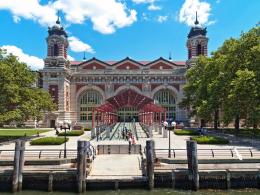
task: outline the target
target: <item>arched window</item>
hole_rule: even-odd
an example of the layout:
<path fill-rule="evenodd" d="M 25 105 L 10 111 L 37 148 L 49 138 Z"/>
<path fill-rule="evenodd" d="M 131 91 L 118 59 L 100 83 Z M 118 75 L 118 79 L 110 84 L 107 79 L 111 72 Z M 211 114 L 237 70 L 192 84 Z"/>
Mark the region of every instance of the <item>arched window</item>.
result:
<path fill-rule="evenodd" d="M 201 44 L 198 44 L 197 47 L 197 56 L 201 55 L 202 54 L 201 51 L 202 51 L 201 48 Z"/>
<path fill-rule="evenodd" d="M 168 89 L 164 89 L 155 93 L 154 97 L 155 103 L 161 106 L 166 109 L 166 118 L 170 118 L 175 119 L 176 117 L 176 101 L 174 96 L 172 92 Z"/>
<path fill-rule="evenodd" d="M 88 122 L 92 121 L 92 112 L 94 108 L 101 104 L 102 99 L 102 95 L 97 91 L 93 90 L 89 90 L 82 94 L 79 100 L 80 108 L 80 121 L 84 122 Z"/>
<path fill-rule="evenodd" d="M 53 49 L 53 55 L 55 56 L 59 56 L 59 49 L 58 44 L 54 44 Z"/>

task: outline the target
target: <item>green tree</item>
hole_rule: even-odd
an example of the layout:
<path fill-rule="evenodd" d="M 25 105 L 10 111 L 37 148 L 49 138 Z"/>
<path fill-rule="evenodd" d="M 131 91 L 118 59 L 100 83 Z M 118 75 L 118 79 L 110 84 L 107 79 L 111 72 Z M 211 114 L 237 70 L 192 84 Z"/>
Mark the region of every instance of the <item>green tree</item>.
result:
<path fill-rule="evenodd" d="M 41 89 L 34 87 L 37 79 L 37 74 L 31 70 L 25 63 L 20 63 L 15 56 L 11 55 L 7 55 L 6 52 L 0 49 L 0 125 L 11 123 L 9 122 L 16 121 L 17 123 L 21 123 L 29 119 L 40 119 L 44 111 L 49 111 L 54 109 L 54 105 L 50 96 L 47 92 Z"/>
<path fill-rule="evenodd" d="M 210 121 L 214 118 L 214 127 L 217 128 L 217 124 L 219 120 L 219 112 L 221 112 L 223 122 L 227 124 L 234 120 L 235 120 L 235 128 L 239 131 L 239 122 L 241 118 L 246 119 L 248 125 L 252 125 L 255 127 L 259 124 L 260 118 L 259 108 L 260 102 L 260 36 L 260 27 L 251 29 L 248 33 L 243 33 L 239 39 L 234 39 L 232 38 L 224 42 L 222 46 L 212 53 L 212 57 L 208 58 L 201 56 L 197 59 L 196 65 L 189 69 L 186 76 L 187 78 L 187 82 L 184 88 L 185 97 L 181 104 L 181 105 L 191 109 L 191 114 Z"/>

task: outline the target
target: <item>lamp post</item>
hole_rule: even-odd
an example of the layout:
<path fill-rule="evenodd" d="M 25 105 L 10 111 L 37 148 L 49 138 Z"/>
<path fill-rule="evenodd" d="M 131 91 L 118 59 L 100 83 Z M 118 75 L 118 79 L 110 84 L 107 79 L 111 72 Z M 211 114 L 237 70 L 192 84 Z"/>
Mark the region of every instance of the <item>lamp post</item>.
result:
<path fill-rule="evenodd" d="M 65 136 L 64 151 L 64 158 L 67 158 L 67 148 L 66 144 L 67 136 L 67 129 L 70 130 L 71 125 L 71 121 L 67 120 L 66 120 L 62 122 L 60 122 L 60 130 L 63 130 L 64 128 L 65 132 Z"/>
<path fill-rule="evenodd" d="M 171 133 L 170 133 L 172 129 L 173 131 L 176 124 L 177 123 L 172 120 L 174 119 L 168 119 L 168 120 L 164 122 L 165 129 L 166 127 L 168 131 L 169 144 L 168 145 L 168 158 L 171 158 Z"/>

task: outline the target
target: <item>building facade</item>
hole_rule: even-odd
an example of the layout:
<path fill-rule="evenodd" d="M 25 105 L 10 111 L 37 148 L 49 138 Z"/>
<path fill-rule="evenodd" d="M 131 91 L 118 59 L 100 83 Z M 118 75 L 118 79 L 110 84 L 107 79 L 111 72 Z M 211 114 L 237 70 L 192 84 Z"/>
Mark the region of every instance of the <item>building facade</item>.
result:
<path fill-rule="evenodd" d="M 196 19 L 195 26 L 191 28 L 187 41 L 188 59 L 185 61 L 174 61 L 170 59 L 159 58 L 152 61 L 137 61 L 128 57 L 119 61 L 104 61 L 94 58 L 81 61 L 69 61 L 67 57 L 67 51 L 69 45 L 66 32 L 58 20 L 53 27 L 48 29 L 48 36 L 46 40 L 48 49 L 44 67 L 40 72 L 42 76 L 42 88 L 48 90 L 53 100 L 57 105 L 57 110 L 51 113 L 47 113 L 42 124 L 48 127 L 53 127 L 57 121 L 69 120 L 80 125 L 87 126 L 91 126 L 93 110 L 98 106 L 105 103 L 107 99 L 112 97 L 125 90 L 129 89 L 153 99 L 155 103 L 166 109 L 166 114 L 167 118 L 173 118 L 177 121 L 186 123 L 189 122 L 188 114 L 186 110 L 182 109 L 178 105 L 184 97 L 183 91 L 183 87 L 186 81 L 185 74 L 188 68 L 194 64 L 196 58 L 200 55 L 207 55 L 207 47 L 208 39 L 206 36 L 206 29 L 199 26 Z M 134 107 L 129 107 L 125 106 L 118 110 L 118 120 L 130 120 L 138 115 L 138 110 Z"/>

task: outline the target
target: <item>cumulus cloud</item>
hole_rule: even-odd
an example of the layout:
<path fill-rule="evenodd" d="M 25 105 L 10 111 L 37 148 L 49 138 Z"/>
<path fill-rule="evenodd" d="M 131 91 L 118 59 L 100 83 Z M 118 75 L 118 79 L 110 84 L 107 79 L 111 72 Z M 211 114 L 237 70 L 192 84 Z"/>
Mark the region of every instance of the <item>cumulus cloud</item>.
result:
<path fill-rule="evenodd" d="M 148 7 L 148 10 L 152 11 L 161 10 L 162 8 L 161 7 L 156 5 L 152 3 L 152 5 L 151 3 Z"/>
<path fill-rule="evenodd" d="M 161 10 L 163 8 L 159 6 L 154 4 L 156 0 L 132 0 L 134 3 L 139 4 L 150 4 L 147 8 L 148 10 L 153 11 Z"/>
<path fill-rule="evenodd" d="M 45 5 L 41 5 L 38 0 L 28 0 L 24 1 L 18 0 L 1 0 L 0 3 L 0 9 L 7 10 L 11 12 L 13 16 L 14 22 L 19 22 L 21 18 L 28 19 L 36 21 L 42 25 L 44 26 L 49 25 L 53 25 L 57 19 L 56 15 L 56 11 L 57 10 L 53 9 L 51 2 Z"/>
<path fill-rule="evenodd" d="M 69 61 L 75 61 L 75 58 L 71 57 L 73 56 L 68 55 L 67 58 Z"/>
<path fill-rule="evenodd" d="M 32 70 L 36 70 L 41 69 L 44 67 L 44 63 L 43 59 L 41 59 L 35 56 L 32 56 L 23 52 L 23 50 L 13 45 L 5 45 L 1 47 L 1 48 L 6 50 L 8 54 L 11 54 L 18 57 L 18 61 L 21 62 L 26 63 Z"/>
<path fill-rule="evenodd" d="M 185 23 L 190 26 L 192 26 L 194 25 L 196 10 L 198 14 L 198 18 L 200 25 L 202 25 L 208 23 L 209 18 L 211 9 L 211 7 L 209 3 L 198 0 L 185 0 L 184 4 L 183 4 L 179 13 L 179 22 L 184 23 Z"/>
<path fill-rule="evenodd" d="M 157 20 L 159 23 L 163 23 L 163 22 L 167 21 L 168 17 L 167 15 L 163 16 L 159 15 L 161 16 L 158 16 Z"/>
<path fill-rule="evenodd" d="M 137 4 L 144 3 L 152 3 L 156 0 L 132 0 L 133 2 Z"/>
<path fill-rule="evenodd" d="M 90 0 L 58 0 L 53 3 L 53 6 L 57 9 L 62 10 L 65 16 L 65 19 L 69 22 L 77 24 L 83 24 L 88 18 L 93 24 L 93 28 L 97 31 L 106 34 L 114 33 L 117 28 L 121 28 L 132 25 L 137 19 L 136 15 L 138 15 L 136 11 L 132 9 L 128 9 L 124 3 L 114 0 L 94 0 L 96 1 Z"/>
<path fill-rule="evenodd" d="M 72 51 L 77 52 L 83 52 L 85 51 L 89 53 L 95 53 L 95 52 L 91 46 L 83 42 L 76 37 L 72 36 L 70 37 L 68 37 L 69 45 Z"/>
<path fill-rule="evenodd" d="M 56 13 L 58 9 L 63 13 L 67 22 L 74 24 L 82 24 L 88 20 L 92 22 L 94 30 L 106 34 L 113 33 L 117 28 L 121 28 L 132 25 L 137 19 L 137 13 L 135 10 L 127 8 L 125 3 L 120 1 L 114 0 L 72 0 L 63 0 L 49 1 L 45 4 L 38 0 L 28 0 L 24 1 L 20 0 L 0 0 L 0 10 L 7 10 L 11 12 L 13 16 L 14 22 L 19 22 L 20 18 L 29 19 L 33 20 L 44 26 L 52 26 L 57 19 Z"/>

